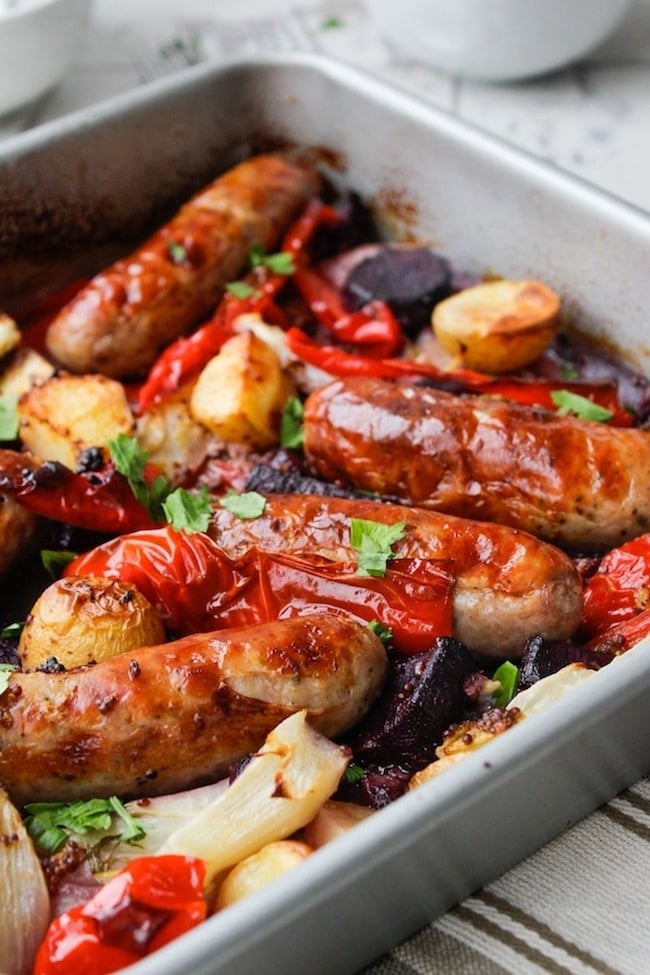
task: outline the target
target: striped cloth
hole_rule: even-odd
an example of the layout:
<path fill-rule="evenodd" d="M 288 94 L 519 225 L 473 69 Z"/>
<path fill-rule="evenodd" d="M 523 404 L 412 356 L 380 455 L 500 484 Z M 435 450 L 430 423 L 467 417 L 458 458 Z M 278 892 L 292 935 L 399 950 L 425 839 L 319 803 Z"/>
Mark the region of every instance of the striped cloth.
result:
<path fill-rule="evenodd" d="M 363 971 L 363 975 L 547 975 L 639 975 L 650 972 L 650 899 L 646 895 L 650 881 L 650 777 L 640 781 L 523 862 Z"/>

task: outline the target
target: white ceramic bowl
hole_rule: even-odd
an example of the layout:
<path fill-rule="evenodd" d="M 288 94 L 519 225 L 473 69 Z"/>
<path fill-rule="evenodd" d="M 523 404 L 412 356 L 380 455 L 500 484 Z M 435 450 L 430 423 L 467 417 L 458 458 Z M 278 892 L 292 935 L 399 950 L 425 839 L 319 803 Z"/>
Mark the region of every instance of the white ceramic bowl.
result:
<path fill-rule="evenodd" d="M 377 26 L 384 35 L 405 46 L 417 57 L 453 74 L 486 81 L 508 81 L 532 77 L 560 68 L 585 55 L 603 41 L 615 28 L 631 5 L 631 0 L 365 0 Z"/>
<path fill-rule="evenodd" d="M 44 94 L 62 78 L 78 51 L 78 45 L 87 20 L 91 0 L 15 0 L 11 3 L 0 0 L 0 114 L 4 114 L 28 104 Z"/>

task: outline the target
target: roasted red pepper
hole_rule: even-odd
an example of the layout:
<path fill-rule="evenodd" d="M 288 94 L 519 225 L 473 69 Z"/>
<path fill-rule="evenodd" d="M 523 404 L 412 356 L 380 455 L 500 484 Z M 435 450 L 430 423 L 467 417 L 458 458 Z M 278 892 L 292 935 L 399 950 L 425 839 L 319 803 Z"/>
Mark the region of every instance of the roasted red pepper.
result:
<path fill-rule="evenodd" d="M 329 330 L 333 336 L 343 343 L 361 346 L 365 356 L 373 359 L 387 359 L 400 353 L 404 344 L 404 334 L 397 318 L 386 303 L 378 300 L 369 303 L 358 311 L 346 312 L 339 293 L 323 276 L 308 267 L 300 267 L 293 276 L 293 282 L 306 301 L 317 320 Z"/>
<path fill-rule="evenodd" d="M 645 534 L 612 550 L 603 557 L 595 574 L 587 581 L 584 591 L 584 605 L 580 631 L 583 638 L 590 640 L 607 634 L 610 629 L 623 621 L 630 620 L 650 607 L 650 534 Z"/>
<path fill-rule="evenodd" d="M 116 538 L 74 560 L 65 568 L 65 575 L 100 575 L 134 584 L 161 613 L 167 628 L 179 635 L 263 622 L 328 606 L 368 622 L 374 619 L 391 629 L 396 651 L 411 654 L 428 649 L 436 636 L 451 635 L 452 615 L 453 566 L 446 562 L 422 559 L 392 559 L 383 577 L 367 577 L 356 574 L 356 564 L 329 561 L 318 557 L 271 554 L 254 550 L 236 561 L 229 558 L 208 535 L 199 532 L 190 534 L 166 527 Z"/>
<path fill-rule="evenodd" d="M 96 532 L 111 534 L 135 531 L 156 525 L 146 508 L 135 497 L 127 479 L 110 463 L 100 471 L 77 473 L 56 462 L 48 462 L 25 476 L 16 488 L 16 498 L 22 506 L 49 519 Z"/>
<path fill-rule="evenodd" d="M 637 614 L 613 625 L 604 632 L 598 635 L 588 642 L 587 646 L 591 649 L 600 652 L 607 652 L 615 654 L 623 653 L 632 648 L 643 639 L 650 636 L 650 607 Z"/>
<path fill-rule="evenodd" d="M 248 273 L 243 282 L 251 292 L 240 297 L 230 291 L 225 293 L 212 318 L 188 337 L 180 338 L 165 349 L 153 365 L 147 378 L 140 388 L 137 399 L 137 410 L 140 414 L 150 408 L 161 396 L 178 388 L 198 373 L 233 334 L 233 323 L 241 314 L 258 313 L 269 323 L 288 328 L 288 323 L 274 299 L 290 278 L 287 274 L 272 273 L 266 265 L 261 265 Z M 310 240 L 320 227 L 334 225 L 342 219 L 337 211 L 316 199 L 311 201 L 285 234 L 281 247 L 282 251 L 291 255 L 297 265 L 305 261 Z"/>
<path fill-rule="evenodd" d="M 552 397 L 553 392 L 566 391 L 575 393 L 607 409 L 613 414 L 610 423 L 617 426 L 632 426 L 634 421 L 632 415 L 620 405 L 614 384 L 606 383 L 563 382 L 550 380 L 509 377 L 505 379 L 464 369 L 446 371 L 432 364 L 403 358 L 373 358 L 364 354 L 352 354 L 337 346 L 318 344 L 303 331 L 294 327 L 287 331 L 287 344 L 294 355 L 334 376 L 342 377 L 360 375 L 388 379 L 393 378 L 443 380 L 462 386 L 467 393 L 499 396 L 516 403 L 556 410 Z"/>
<path fill-rule="evenodd" d="M 202 859 L 177 855 L 138 857 L 100 889 L 87 904 L 69 910 L 52 921 L 36 957 L 33 975 L 108 975 L 136 962 L 154 952 L 202 922 L 208 913 L 203 891 L 206 866 Z"/>

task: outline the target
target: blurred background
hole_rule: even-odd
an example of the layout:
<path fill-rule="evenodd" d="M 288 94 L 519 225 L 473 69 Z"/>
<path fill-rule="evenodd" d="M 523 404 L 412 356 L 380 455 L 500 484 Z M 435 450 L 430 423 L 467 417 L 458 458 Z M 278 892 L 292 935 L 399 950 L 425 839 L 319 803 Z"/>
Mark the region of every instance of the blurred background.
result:
<path fill-rule="evenodd" d="M 607 37 L 566 65 L 540 76 L 488 81 L 439 66 L 445 57 L 476 65 L 484 27 L 478 15 L 488 7 L 482 0 L 360 0 L 239 0 L 234 4 L 219 0 L 91 0 L 85 28 L 76 43 L 60 83 L 32 103 L 0 116 L 0 137 L 6 137 L 206 60 L 297 50 L 325 53 L 357 65 L 646 210 L 650 210 L 650 183 L 647 160 L 650 156 L 650 0 L 573 0 L 562 4 L 565 19 L 562 36 L 579 47 L 582 35 L 589 37 L 588 17 L 596 12 L 606 26 L 609 6 L 615 23 Z M 506 69 L 513 54 L 515 8 L 527 8 L 530 0 L 493 0 L 488 8 L 500 18 L 484 51 L 501 44 L 496 63 Z M 441 35 L 446 6 L 452 17 L 464 17 L 464 36 L 476 46 L 465 51 L 452 50 L 457 38 Z M 3 30 L 18 8 L 45 0 L 0 0 L 0 56 Z M 556 0 L 531 0 L 531 17 L 550 10 Z M 9 84 L 0 72 L 0 91 Z M 31 70 L 23 59 L 19 71 Z"/>

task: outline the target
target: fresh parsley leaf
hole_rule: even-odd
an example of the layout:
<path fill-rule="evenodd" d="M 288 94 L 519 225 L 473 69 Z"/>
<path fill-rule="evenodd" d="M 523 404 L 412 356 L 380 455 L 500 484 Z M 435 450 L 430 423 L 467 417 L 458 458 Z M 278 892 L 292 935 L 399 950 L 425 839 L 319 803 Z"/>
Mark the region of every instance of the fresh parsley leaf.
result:
<path fill-rule="evenodd" d="M 579 373 L 577 369 L 572 365 L 568 363 L 564 363 L 561 368 L 561 372 L 564 379 L 570 380 L 579 378 Z"/>
<path fill-rule="evenodd" d="M 301 401 L 297 396 L 292 396 L 286 401 L 281 415 L 280 442 L 282 447 L 288 449 L 297 449 L 303 446 L 303 425 L 304 409 Z"/>
<path fill-rule="evenodd" d="M 74 560 L 78 554 L 67 551 L 57 550 L 44 550 L 40 551 L 41 562 L 46 570 L 55 581 L 60 577 L 64 567 Z"/>
<path fill-rule="evenodd" d="M 18 669 L 15 665 L 7 663 L 2 663 L 0 666 L 0 696 L 8 689 L 11 673 Z"/>
<path fill-rule="evenodd" d="M 331 16 L 324 19 L 321 24 L 321 29 L 325 30 L 330 29 L 339 28 L 345 25 L 342 19 L 336 16 Z"/>
<path fill-rule="evenodd" d="M 25 824 L 28 832 L 44 850 L 54 853 L 64 845 L 70 834 L 84 834 L 92 831 L 109 832 L 113 827 L 113 814 L 117 815 L 125 825 L 125 829 L 119 834 L 119 838 L 131 843 L 144 837 L 144 831 L 134 820 L 116 797 L 105 799 L 80 800 L 70 803 L 47 802 L 26 804 Z"/>
<path fill-rule="evenodd" d="M 187 259 L 187 252 L 185 247 L 175 241 L 169 240 L 167 246 L 167 251 L 175 264 L 180 264 Z"/>
<path fill-rule="evenodd" d="M 19 421 L 17 409 L 17 396 L 4 396 L 0 398 L 0 441 L 14 441 L 18 435 L 19 427 Z"/>
<path fill-rule="evenodd" d="M 262 495 L 254 491 L 246 492 L 239 494 L 234 491 L 229 491 L 220 501 L 221 506 L 242 519 L 253 519 L 262 515 L 265 509 L 266 503 L 266 498 Z"/>
<path fill-rule="evenodd" d="M 9 640 L 14 639 L 18 639 L 24 627 L 24 622 L 16 622 L 3 627 L 0 633 L 0 638 Z"/>
<path fill-rule="evenodd" d="M 392 525 L 385 525 L 367 519 L 350 518 L 350 534 L 351 546 L 359 553 L 357 574 L 379 577 L 385 575 L 388 559 L 393 556 L 391 549 L 394 543 L 404 536 L 405 522 L 399 522 Z"/>
<path fill-rule="evenodd" d="M 558 414 L 563 415 L 571 414 L 581 419 L 601 422 L 605 422 L 612 418 L 612 412 L 587 398 L 567 390 L 551 391 L 551 398 L 557 409 Z"/>
<path fill-rule="evenodd" d="M 373 618 L 368 624 L 368 627 L 375 632 L 382 642 L 386 650 L 393 650 L 393 633 L 392 628 L 385 625 Z"/>
<path fill-rule="evenodd" d="M 266 254 L 261 246 L 255 246 L 251 248 L 250 257 L 251 268 L 261 267 L 265 267 L 276 274 L 289 276 L 295 272 L 295 264 L 293 256 L 289 251 L 282 251 L 272 254 Z"/>
<path fill-rule="evenodd" d="M 348 782 L 353 784 L 358 782 L 364 778 L 367 774 L 366 770 L 354 762 L 352 760 L 345 769 L 344 776 Z"/>
<path fill-rule="evenodd" d="M 206 487 L 202 485 L 199 493 L 192 493 L 182 488 L 178 488 L 170 493 L 162 503 L 162 507 L 168 522 L 176 529 L 191 532 L 203 532 L 207 531 L 212 510 L 211 497 Z"/>
<path fill-rule="evenodd" d="M 258 296 L 261 293 L 247 282 L 238 280 L 226 284 L 225 290 L 237 298 L 242 299 Z"/>
<path fill-rule="evenodd" d="M 164 475 L 157 475 L 149 485 L 145 477 L 145 469 L 148 457 L 147 453 L 143 450 L 136 439 L 120 432 L 115 440 L 108 440 L 108 446 L 117 471 L 127 478 L 132 491 L 138 501 L 147 509 L 154 520 L 164 521 L 163 503 L 173 489 L 171 483 Z"/>
<path fill-rule="evenodd" d="M 509 661 L 505 661 L 496 670 L 493 675 L 493 679 L 499 682 L 501 686 L 499 690 L 495 692 L 494 697 L 495 706 L 501 708 L 506 707 L 515 695 L 519 674 L 519 668 Z"/>

